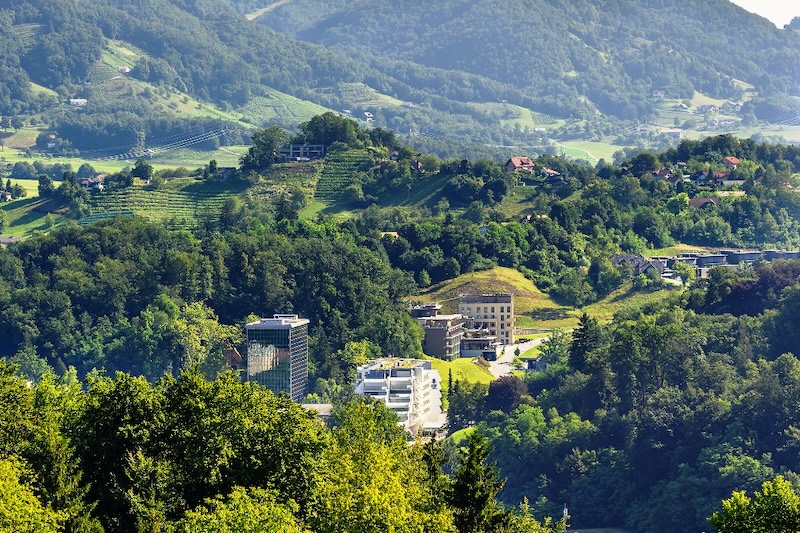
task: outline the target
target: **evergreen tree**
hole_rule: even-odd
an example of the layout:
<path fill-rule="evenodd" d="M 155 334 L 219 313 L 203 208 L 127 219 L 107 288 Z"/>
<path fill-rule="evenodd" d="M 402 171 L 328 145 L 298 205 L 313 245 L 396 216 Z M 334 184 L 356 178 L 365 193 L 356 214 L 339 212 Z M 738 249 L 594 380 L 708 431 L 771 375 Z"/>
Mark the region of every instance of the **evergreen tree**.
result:
<path fill-rule="evenodd" d="M 572 334 L 572 341 L 569 351 L 569 363 L 575 370 L 582 371 L 586 368 L 588 354 L 600 346 L 601 338 L 601 332 L 597 320 L 591 317 L 584 311 L 579 320 L 579 324 Z"/>
<path fill-rule="evenodd" d="M 462 449 L 459 463 L 454 473 L 450 501 L 454 511 L 454 521 L 459 533 L 470 533 L 493 532 L 504 526 L 508 519 L 508 515 L 496 499 L 496 495 L 502 490 L 506 480 L 501 480 L 495 464 L 487 462 L 491 450 L 488 440 L 476 430 L 468 435 L 466 448 Z"/>

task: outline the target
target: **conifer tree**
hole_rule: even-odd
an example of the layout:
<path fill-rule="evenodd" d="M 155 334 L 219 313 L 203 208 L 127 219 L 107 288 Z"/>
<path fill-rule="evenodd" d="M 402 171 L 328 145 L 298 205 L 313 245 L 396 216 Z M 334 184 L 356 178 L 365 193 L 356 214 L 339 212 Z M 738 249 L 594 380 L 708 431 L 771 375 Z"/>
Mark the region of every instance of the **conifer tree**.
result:
<path fill-rule="evenodd" d="M 579 324 L 572 334 L 572 341 L 569 352 L 569 358 L 570 366 L 579 371 L 583 371 L 586 367 L 588 354 L 600 346 L 601 338 L 601 332 L 596 319 L 583 312 L 579 320 Z"/>
<path fill-rule="evenodd" d="M 450 501 L 454 511 L 454 521 L 459 533 L 479 533 L 496 531 L 506 524 L 508 516 L 495 496 L 502 490 L 506 480 L 500 480 L 495 463 L 487 463 L 491 450 L 488 440 L 476 430 L 468 434 L 466 447 L 462 450 L 459 463 L 454 473 Z"/>

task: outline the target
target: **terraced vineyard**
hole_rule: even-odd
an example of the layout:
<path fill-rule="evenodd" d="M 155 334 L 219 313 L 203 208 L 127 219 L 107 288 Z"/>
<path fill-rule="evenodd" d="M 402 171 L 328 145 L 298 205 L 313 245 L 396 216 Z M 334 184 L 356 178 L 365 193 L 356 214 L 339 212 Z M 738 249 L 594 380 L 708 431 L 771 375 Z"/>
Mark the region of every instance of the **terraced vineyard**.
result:
<path fill-rule="evenodd" d="M 557 118 L 547 114 L 533 111 L 531 112 L 535 124 L 540 125 L 545 125 L 554 124 L 558 122 Z"/>
<path fill-rule="evenodd" d="M 121 75 L 113 66 L 99 60 L 90 68 L 88 77 L 93 84 L 101 84 Z"/>
<path fill-rule="evenodd" d="M 95 195 L 92 201 L 91 214 L 80 221 L 81 226 L 101 219 L 119 216 L 141 216 L 154 220 L 172 221 L 176 226 L 186 228 L 195 227 L 204 219 L 218 220 L 225 200 L 231 196 L 231 191 L 188 191 L 184 189 L 149 190 L 139 187 L 133 187 L 120 191 Z"/>
<path fill-rule="evenodd" d="M 31 47 L 33 44 L 35 39 L 41 32 L 43 25 L 41 24 L 30 23 L 26 24 L 20 24 L 13 26 L 12 30 L 23 42 L 25 47 Z"/>
<path fill-rule="evenodd" d="M 237 111 L 254 123 L 259 123 L 274 120 L 290 123 L 309 120 L 314 116 L 324 113 L 327 109 L 314 103 L 296 98 L 278 91 L 270 90 L 267 96 L 252 98 L 248 104 Z"/>
<path fill-rule="evenodd" d="M 366 150 L 348 150 L 329 154 L 325 158 L 323 169 L 316 187 L 315 197 L 319 199 L 330 200 L 337 198 L 344 189 L 351 184 L 356 172 L 366 170 L 372 163 L 372 158 Z"/>

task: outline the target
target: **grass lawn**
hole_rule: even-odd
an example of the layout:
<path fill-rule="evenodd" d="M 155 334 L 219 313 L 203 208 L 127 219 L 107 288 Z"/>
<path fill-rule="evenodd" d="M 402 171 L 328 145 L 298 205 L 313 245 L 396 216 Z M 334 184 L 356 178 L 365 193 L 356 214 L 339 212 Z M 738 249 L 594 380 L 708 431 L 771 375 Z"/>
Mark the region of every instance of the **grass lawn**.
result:
<path fill-rule="evenodd" d="M 299 214 L 299 218 L 307 220 L 314 220 L 318 214 L 322 212 L 329 206 L 328 202 L 321 200 L 312 198 L 303 209 L 300 210 Z"/>
<path fill-rule="evenodd" d="M 519 357 L 521 359 L 538 359 L 540 352 L 540 346 L 536 346 L 532 348 L 521 353 Z"/>
<path fill-rule="evenodd" d="M 559 147 L 564 148 L 565 153 L 574 157 L 582 159 L 587 159 L 592 163 L 596 163 L 600 159 L 604 159 L 608 162 L 613 161 L 613 154 L 624 147 L 606 142 L 582 141 L 568 141 L 559 145 Z"/>
<path fill-rule="evenodd" d="M 448 380 L 449 372 L 452 371 L 453 382 L 460 380 L 472 383 L 482 383 L 489 384 L 495 377 L 487 370 L 473 362 L 472 358 L 462 358 L 452 361 L 445 361 L 435 358 L 426 356 L 426 359 L 431 361 L 433 369 L 438 371 L 442 380 L 441 388 L 443 392 L 447 392 L 448 388 Z"/>
<path fill-rule="evenodd" d="M 703 94 L 696 91 L 691 101 L 691 105 L 695 107 L 703 105 L 711 105 L 720 106 L 726 102 L 727 102 L 727 99 L 717 99 Z"/>
<path fill-rule="evenodd" d="M 477 428 L 471 427 L 456 431 L 446 439 L 455 446 L 461 446 L 465 444 L 466 439 L 470 433 L 472 433 Z"/>
<path fill-rule="evenodd" d="M 40 232 L 45 232 L 64 223 L 68 220 L 63 214 L 63 206 L 55 205 L 50 202 L 44 201 L 36 197 L 28 197 L 3 204 L 0 208 L 7 218 L 7 223 L 2 233 L 3 236 L 28 237 Z"/>

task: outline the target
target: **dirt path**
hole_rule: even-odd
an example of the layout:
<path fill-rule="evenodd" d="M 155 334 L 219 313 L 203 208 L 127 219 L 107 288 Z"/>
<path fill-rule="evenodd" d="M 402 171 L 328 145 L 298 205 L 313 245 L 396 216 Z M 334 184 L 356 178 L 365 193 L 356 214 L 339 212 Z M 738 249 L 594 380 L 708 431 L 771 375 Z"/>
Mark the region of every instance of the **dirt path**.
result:
<path fill-rule="evenodd" d="M 265 14 L 289 2 L 291 0 L 280 0 L 268 6 L 246 15 L 247 20 L 251 21 L 255 20 Z"/>

